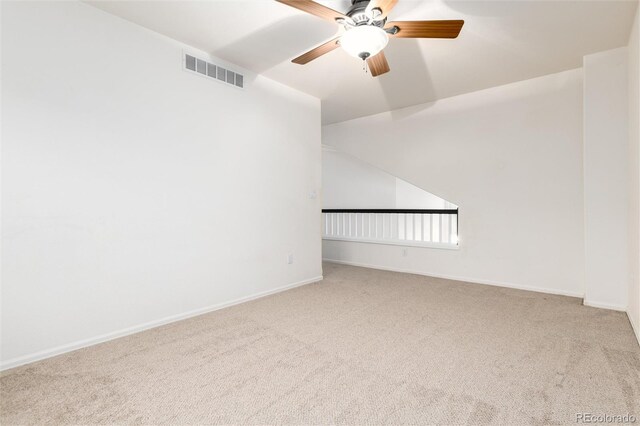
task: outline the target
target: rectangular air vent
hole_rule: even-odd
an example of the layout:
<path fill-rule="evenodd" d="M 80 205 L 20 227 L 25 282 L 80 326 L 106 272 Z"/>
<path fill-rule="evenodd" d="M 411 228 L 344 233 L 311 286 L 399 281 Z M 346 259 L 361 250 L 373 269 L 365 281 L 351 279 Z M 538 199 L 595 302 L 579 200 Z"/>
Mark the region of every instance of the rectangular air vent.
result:
<path fill-rule="evenodd" d="M 196 71 L 196 58 L 192 56 L 186 55 L 185 58 L 185 64 L 186 68 L 192 71 Z"/>
<path fill-rule="evenodd" d="M 236 87 L 243 88 L 244 86 L 244 78 L 242 74 L 226 69 L 220 66 L 205 61 L 188 54 L 184 54 L 184 68 L 189 71 L 194 72 L 207 77 Z"/>
<path fill-rule="evenodd" d="M 208 63 L 207 66 L 207 76 L 214 78 L 216 78 L 216 66 L 210 63 Z"/>
<path fill-rule="evenodd" d="M 196 71 L 201 74 L 206 74 L 206 62 L 202 60 L 198 59 L 197 58 L 196 67 Z"/>

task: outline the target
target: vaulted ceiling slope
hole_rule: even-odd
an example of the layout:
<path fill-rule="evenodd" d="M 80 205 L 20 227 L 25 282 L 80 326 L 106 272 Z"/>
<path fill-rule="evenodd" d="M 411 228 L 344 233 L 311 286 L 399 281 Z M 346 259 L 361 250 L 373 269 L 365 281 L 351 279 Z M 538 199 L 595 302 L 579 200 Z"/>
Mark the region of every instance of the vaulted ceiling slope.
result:
<path fill-rule="evenodd" d="M 400 0 L 389 17 L 394 20 L 464 19 L 465 24 L 458 39 L 391 39 L 385 52 L 392 71 L 374 79 L 364 72 L 361 61 L 338 49 L 306 65 L 292 64 L 291 59 L 334 36 L 338 29 L 336 25 L 271 0 L 151 1 L 98 1 L 87 2 L 94 6 L 167 36 L 322 99 L 323 123 L 332 123 L 444 98 L 579 67 L 584 55 L 626 45 L 637 4 L 636 0 L 610 1 L 520 1 Z M 340 11 L 346 11 L 352 3 L 348 0 L 318 2 Z"/>

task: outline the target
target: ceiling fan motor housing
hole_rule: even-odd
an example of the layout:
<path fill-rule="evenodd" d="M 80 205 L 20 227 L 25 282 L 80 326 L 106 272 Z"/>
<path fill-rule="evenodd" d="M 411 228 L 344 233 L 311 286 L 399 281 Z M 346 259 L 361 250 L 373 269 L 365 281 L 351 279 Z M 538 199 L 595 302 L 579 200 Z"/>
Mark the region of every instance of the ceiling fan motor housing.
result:
<path fill-rule="evenodd" d="M 352 5 L 345 15 L 352 19 L 356 26 L 363 25 L 371 25 L 381 27 L 383 27 L 387 19 L 385 18 L 379 20 L 374 19 L 381 14 L 380 9 L 376 8 L 371 11 L 366 10 L 371 0 L 352 0 Z"/>

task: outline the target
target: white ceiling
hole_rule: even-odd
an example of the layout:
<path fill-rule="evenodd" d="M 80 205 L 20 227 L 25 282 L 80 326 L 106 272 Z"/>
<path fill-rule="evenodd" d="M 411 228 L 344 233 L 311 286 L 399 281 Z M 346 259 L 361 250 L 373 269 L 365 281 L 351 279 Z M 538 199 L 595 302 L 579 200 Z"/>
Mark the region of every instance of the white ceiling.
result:
<path fill-rule="evenodd" d="M 392 71 L 375 79 L 364 73 L 361 62 L 338 49 L 304 66 L 289 63 L 291 59 L 332 37 L 338 31 L 336 25 L 271 0 L 152 1 L 108 1 L 89 1 L 94 6 L 248 69 L 320 98 L 324 123 L 331 123 L 435 100 L 581 66 L 583 55 L 626 45 L 637 4 L 637 0 L 615 1 L 513 1 L 400 0 L 389 18 L 396 20 L 465 19 L 465 24 L 458 39 L 450 40 L 391 39 L 385 51 Z M 350 4 L 350 0 L 318 1 L 337 10 L 346 11 Z"/>

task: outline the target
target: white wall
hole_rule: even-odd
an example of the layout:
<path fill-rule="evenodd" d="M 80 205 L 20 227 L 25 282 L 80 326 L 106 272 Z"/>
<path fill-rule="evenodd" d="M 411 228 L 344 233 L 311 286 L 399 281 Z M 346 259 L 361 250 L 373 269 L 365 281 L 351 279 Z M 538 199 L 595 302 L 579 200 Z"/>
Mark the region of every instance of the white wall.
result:
<path fill-rule="evenodd" d="M 84 4 L 73 2 L 2 2 L 2 196 L 2 366 L 6 367 L 132 331 L 293 284 L 317 279 L 321 275 L 320 198 L 310 200 L 309 193 L 320 190 L 320 100 L 247 72 L 245 91 L 181 70 L 182 45 Z M 294 264 L 287 265 L 287 253 L 294 253 Z"/>
<path fill-rule="evenodd" d="M 638 7 L 630 36 L 627 50 L 628 54 L 628 78 L 629 88 L 628 92 L 629 102 L 629 182 L 628 186 L 629 194 L 629 265 L 630 275 L 629 279 L 628 314 L 640 343 L 640 34 L 639 30 L 640 22 L 640 7 Z"/>
<path fill-rule="evenodd" d="M 403 209 L 434 209 L 457 208 L 454 204 L 447 201 L 403 180 L 396 178 L 396 208 Z"/>
<path fill-rule="evenodd" d="M 395 207 L 396 187 L 396 178 L 389 174 L 358 160 L 331 149 L 322 148 L 322 186 L 323 208 L 328 209 L 350 208 L 389 209 Z"/>
<path fill-rule="evenodd" d="M 585 56 L 583 64 L 584 78 L 584 180 L 585 224 L 585 292 L 584 303 L 588 305 L 626 310 L 628 294 L 628 188 L 628 148 L 627 47 Z"/>
<path fill-rule="evenodd" d="M 328 241 L 323 242 L 323 257 L 331 259 L 360 264 L 580 296 L 584 293 L 583 196 L 582 191 L 582 69 L 578 69 L 438 101 L 323 127 L 323 142 L 459 205 L 460 251 L 410 247 L 407 257 L 402 256 L 402 248 L 384 245 Z"/>
<path fill-rule="evenodd" d="M 345 209 L 349 208 L 372 209 L 391 209 L 395 208 L 410 209 L 429 209 L 456 208 L 453 204 L 356 158 L 327 147 L 323 147 L 322 154 L 322 170 L 323 208 L 330 209 Z"/>

